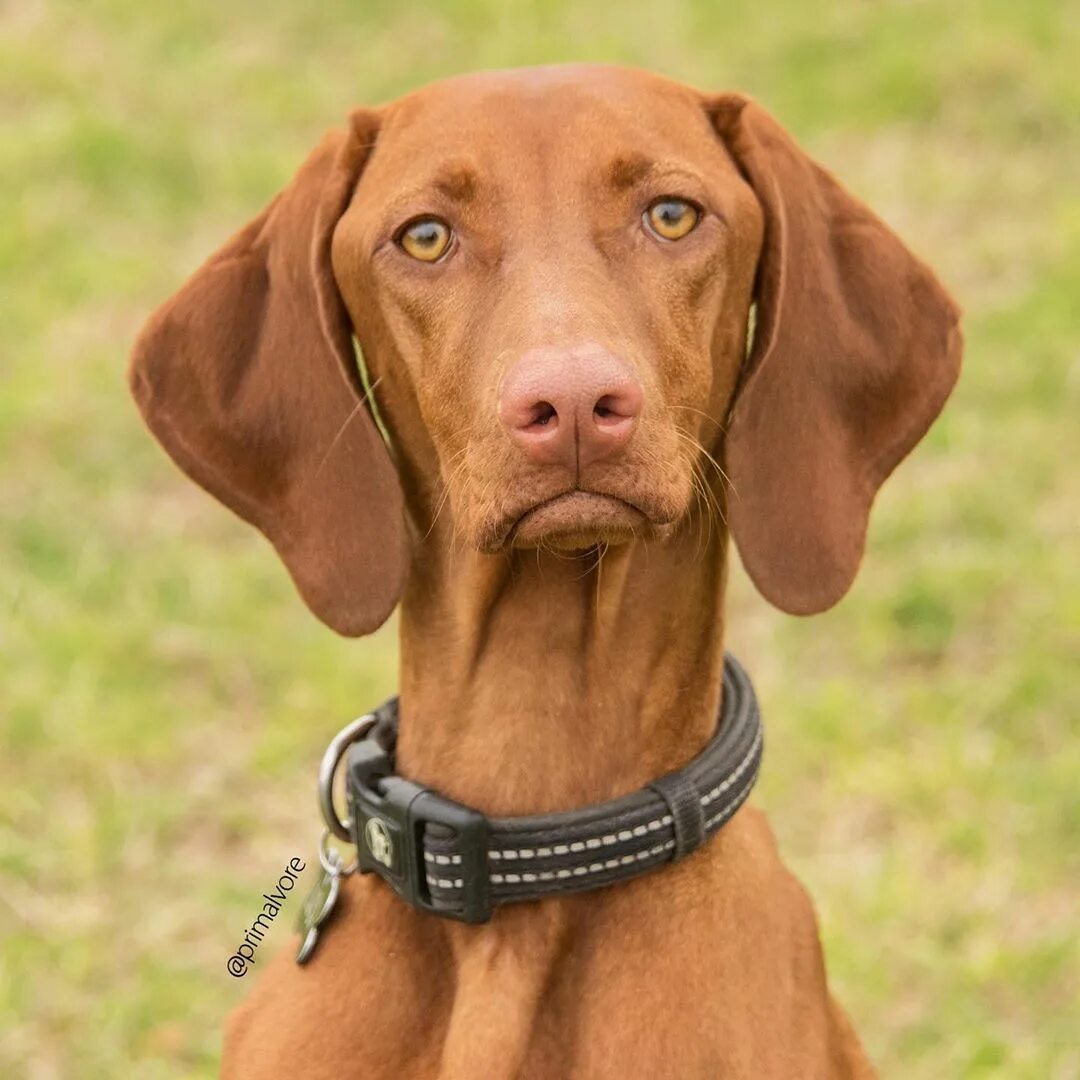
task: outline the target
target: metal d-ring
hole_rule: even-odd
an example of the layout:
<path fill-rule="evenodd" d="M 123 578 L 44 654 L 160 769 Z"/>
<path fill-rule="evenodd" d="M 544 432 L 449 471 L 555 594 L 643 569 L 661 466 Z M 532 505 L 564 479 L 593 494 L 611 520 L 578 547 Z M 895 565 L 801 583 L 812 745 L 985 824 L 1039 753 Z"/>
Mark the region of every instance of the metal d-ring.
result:
<path fill-rule="evenodd" d="M 354 720 L 344 727 L 330 742 L 321 760 L 318 775 L 318 792 L 320 809 L 328 828 L 337 838 L 350 843 L 352 839 L 347 823 L 342 821 L 337 812 L 333 799 L 333 785 L 336 772 L 341 759 L 349 745 L 363 737 L 376 723 L 376 715 L 368 713 Z"/>

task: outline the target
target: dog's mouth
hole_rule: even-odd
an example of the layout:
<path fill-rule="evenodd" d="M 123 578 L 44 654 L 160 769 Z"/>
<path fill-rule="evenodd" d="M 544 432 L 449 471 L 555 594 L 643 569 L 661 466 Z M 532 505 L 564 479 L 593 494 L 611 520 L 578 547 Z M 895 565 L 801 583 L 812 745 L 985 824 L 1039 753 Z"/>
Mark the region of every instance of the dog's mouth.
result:
<path fill-rule="evenodd" d="M 583 550 L 604 542 L 616 542 L 633 538 L 651 523 L 649 517 L 635 505 L 614 496 L 582 490 L 573 490 L 542 501 L 529 508 L 511 523 L 503 538 L 503 544 L 515 547 L 536 547 L 540 545 L 566 550 Z"/>

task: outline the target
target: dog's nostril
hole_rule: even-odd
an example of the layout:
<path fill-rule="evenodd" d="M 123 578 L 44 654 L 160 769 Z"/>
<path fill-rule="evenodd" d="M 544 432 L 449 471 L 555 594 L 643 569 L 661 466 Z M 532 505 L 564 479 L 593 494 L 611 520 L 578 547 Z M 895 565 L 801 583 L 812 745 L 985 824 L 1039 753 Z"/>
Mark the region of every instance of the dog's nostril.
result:
<path fill-rule="evenodd" d="M 532 409 L 532 413 L 529 422 L 526 426 L 530 428 L 535 427 L 543 428 L 547 427 L 557 420 L 557 412 L 554 406 L 548 402 L 542 401 L 534 405 Z"/>
<path fill-rule="evenodd" d="M 594 417 L 600 421 L 618 421 L 626 418 L 625 414 L 620 410 L 618 399 L 612 395 L 604 395 L 595 404 L 593 410 Z"/>

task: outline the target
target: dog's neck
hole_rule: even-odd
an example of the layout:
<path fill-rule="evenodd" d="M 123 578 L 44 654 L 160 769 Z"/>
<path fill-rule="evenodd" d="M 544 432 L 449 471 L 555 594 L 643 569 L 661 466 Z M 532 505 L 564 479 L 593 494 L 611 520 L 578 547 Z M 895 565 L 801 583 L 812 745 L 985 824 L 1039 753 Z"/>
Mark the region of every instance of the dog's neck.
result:
<path fill-rule="evenodd" d="M 402 606 L 401 730 L 397 760 L 400 773 L 493 815 L 514 815 L 571 809 L 628 792 L 685 763 L 700 750 L 715 729 L 722 673 L 722 601 L 726 576 L 726 538 L 721 529 L 702 530 L 692 524 L 670 540 L 611 547 L 604 555 L 573 557 L 524 550 L 493 558 L 453 548 L 449 537 L 431 536 L 417 559 Z"/>

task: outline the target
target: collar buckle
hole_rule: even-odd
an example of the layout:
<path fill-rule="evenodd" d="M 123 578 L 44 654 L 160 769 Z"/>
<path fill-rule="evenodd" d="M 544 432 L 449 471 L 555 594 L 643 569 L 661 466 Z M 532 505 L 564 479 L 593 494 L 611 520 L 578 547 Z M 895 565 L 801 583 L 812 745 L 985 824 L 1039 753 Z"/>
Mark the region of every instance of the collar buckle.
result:
<path fill-rule="evenodd" d="M 360 873 L 377 873 L 403 899 L 421 910 L 469 923 L 488 922 L 492 912 L 488 868 L 489 825 L 485 816 L 424 786 L 394 775 L 393 754 L 371 737 L 361 738 L 350 747 L 347 765 L 346 790 Z M 431 885 L 444 882 L 460 887 L 460 903 L 451 909 L 432 900 Z M 447 854 L 438 852 L 445 845 Z"/>

